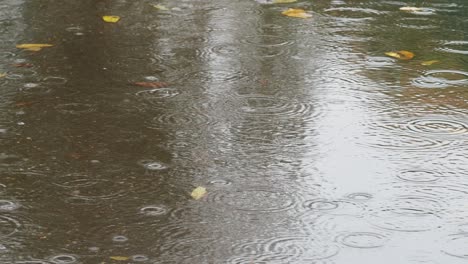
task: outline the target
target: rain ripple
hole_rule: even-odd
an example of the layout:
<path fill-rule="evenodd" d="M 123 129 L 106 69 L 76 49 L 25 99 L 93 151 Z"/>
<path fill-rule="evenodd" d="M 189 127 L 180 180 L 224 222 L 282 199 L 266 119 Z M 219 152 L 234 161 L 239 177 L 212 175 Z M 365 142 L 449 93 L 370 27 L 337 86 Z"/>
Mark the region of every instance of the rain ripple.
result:
<path fill-rule="evenodd" d="M 69 197 L 65 200 L 69 203 L 74 204 L 83 204 L 94 203 L 98 200 L 102 200 L 113 199 L 122 195 L 128 190 L 128 186 L 121 182 L 117 181 L 112 181 L 104 179 L 91 178 L 87 175 L 79 174 L 70 174 L 59 177 L 55 179 L 54 184 L 59 187 L 60 187 L 59 192 L 64 193 Z"/>
<path fill-rule="evenodd" d="M 300 118 L 304 120 L 309 120 L 317 116 L 319 113 L 311 104 L 305 103 L 300 102 L 295 100 L 291 100 L 274 97 L 258 95 L 251 95 L 243 97 L 243 105 L 240 109 L 243 113 L 252 116 L 260 116 L 258 117 L 267 116 L 275 116 L 276 119 L 280 119 L 282 118 L 290 120 L 291 119 Z"/>
<path fill-rule="evenodd" d="M 400 179 L 404 181 L 416 183 L 428 183 L 437 181 L 442 178 L 442 174 L 440 173 L 435 171 L 423 170 L 404 170 L 406 171 L 401 171 L 397 177 Z"/>
<path fill-rule="evenodd" d="M 468 259 L 468 234 L 455 234 L 457 235 L 452 235 L 447 238 L 444 245 L 443 244 L 442 252 L 448 255 L 455 257 L 461 258 Z"/>
<path fill-rule="evenodd" d="M 226 262 L 231 263 L 296 263 L 306 261 L 324 260 L 332 257 L 338 254 L 339 250 L 338 246 L 332 242 L 326 242 L 326 239 L 317 239 L 312 237 L 300 236 L 282 236 L 270 239 L 258 240 L 243 242 L 233 246 L 232 251 L 234 256 Z"/>
<path fill-rule="evenodd" d="M 232 207 L 236 210 L 250 212 L 275 212 L 289 210 L 297 206 L 298 202 L 298 198 L 293 194 L 276 190 L 271 190 L 271 188 L 256 188 L 254 189 L 246 189 L 228 192 L 224 191 L 215 191 L 209 194 L 209 198 L 211 202 L 217 203 Z"/>
<path fill-rule="evenodd" d="M 375 248 L 384 246 L 388 239 L 387 237 L 383 235 L 378 233 L 368 232 L 355 232 L 351 233 L 338 237 L 337 239 L 340 243 L 346 246 L 356 248 Z"/>
<path fill-rule="evenodd" d="M 49 261 L 52 263 L 57 264 L 70 264 L 75 263 L 78 261 L 76 257 L 72 255 L 64 254 L 60 254 L 62 255 L 58 255 L 51 258 L 50 259 Z"/>
<path fill-rule="evenodd" d="M 440 51 L 442 51 L 450 53 L 461 54 L 468 55 L 468 41 L 449 41 L 445 43 L 444 43 L 442 48 L 439 48 Z"/>
<path fill-rule="evenodd" d="M 468 83 L 468 72 L 461 71 L 455 70 L 430 70 L 432 71 L 427 71 L 424 75 L 419 77 L 412 80 L 412 84 L 417 87 L 424 88 L 436 88 L 459 87 L 465 87 Z"/>
<path fill-rule="evenodd" d="M 320 212 L 328 214 L 341 215 L 347 215 L 360 216 L 365 210 L 365 206 L 362 204 L 354 201 L 338 200 L 313 199 L 315 200 L 304 201 L 303 206 L 308 209 L 312 212 Z"/>
<path fill-rule="evenodd" d="M 325 10 L 324 11 L 331 16 L 339 18 L 341 18 L 353 20 L 366 20 L 373 19 L 379 16 L 387 13 L 387 12 L 364 8 L 344 7 L 337 7 L 335 8 L 329 8 Z"/>
<path fill-rule="evenodd" d="M 0 215 L 0 238 L 10 237 L 11 236 L 18 232 L 19 230 L 22 226 L 21 222 L 12 216 L 6 215 Z"/>
<path fill-rule="evenodd" d="M 375 211 L 370 214 L 369 221 L 377 227 L 387 230 L 405 232 L 420 232 L 432 230 L 441 227 L 442 223 L 442 217 L 441 215 L 445 208 L 443 203 L 439 200 L 434 199 L 422 196 L 404 196 L 395 198 L 390 205 Z"/>
<path fill-rule="evenodd" d="M 420 119 L 409 122 L 406 127 L 411 131 L 418 133 L 433 135 L 445 135 L 464 134 L 468 133 L 468 125 L 464 123 L 456 121 L 440 119 Z"/>

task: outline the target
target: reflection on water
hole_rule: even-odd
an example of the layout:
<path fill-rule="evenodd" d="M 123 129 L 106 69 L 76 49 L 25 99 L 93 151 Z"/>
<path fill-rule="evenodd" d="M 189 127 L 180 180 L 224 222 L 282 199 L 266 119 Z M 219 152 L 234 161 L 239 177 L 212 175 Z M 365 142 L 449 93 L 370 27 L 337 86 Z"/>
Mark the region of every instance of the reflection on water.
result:
<path fill-rule="evenodd" d="M 152 1 L 105 0 L 57 1 L 4 0 L 0 4 L 0 169 L 0 263 L 268 263 L 313 263 L 317 264 L 370 263 L 465 263 L 468 258 L 468 214 L 466 207 L 468 180 L 468 85 L 467 4 L 462 0 L 412 1 L 310 1 L 276 5 L 270 1 L 159 1 L 167 10 L 156 9 Z M 304 8 L 314 15 L 309 19 L 295 19 L 279 14 L 288 7 Z M 36 52 L 15 49 L 16 43 L 51 43 L 53 47 Z M 417 54 L 413 60 L 399 61 L 383 54 L 393 50 L 409 50 Z M 190 193 L 197 185 L 206 187 L 209 195 L 199 200 L 191 200 Z M 116 24 L 103 23 L 102 15 L 119 15 L 122 19 Z M 403 6 L 422 7 L 416 12 L 400 11 Z"/>

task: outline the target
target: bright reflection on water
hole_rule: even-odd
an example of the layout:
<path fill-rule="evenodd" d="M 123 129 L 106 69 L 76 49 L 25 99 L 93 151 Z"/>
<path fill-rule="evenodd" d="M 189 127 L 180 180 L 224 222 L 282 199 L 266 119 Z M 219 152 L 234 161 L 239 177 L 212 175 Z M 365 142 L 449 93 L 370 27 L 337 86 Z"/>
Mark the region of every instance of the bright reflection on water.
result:
<path fill-rule="evenodd" d="M 111 0 L 53 1 L 2 0 L 0 4 L 0 73 L 6 73 L 0 80 L 0 263 L 117 263 L 120 258 L 126 263 L 313 263 L 318 264 L 373 263 L 456 264 L 468 261 L 468 41 L 468 5 L 461 0 L 411 1 L 301 1 L 290 4 L 272 4 L 268 1 L 149 1 Z M 311 19 L 289 18 L 279 14 L 288 7 L 304 8 L 314 15 Z M 393 50 L 409 50 L 417 55 L 410 61 L 398 61 L 383 54 Z M 16 43 L 49 43 L 55 46 L 36 52 L 15 49 Z M 189 194 L 197 185 L 207 187 L 208 196 L 194 201 Z M 102 15 L 121 15 L 118 24 L 103 23 Z M 415 13 L 399 11 L 402 6 L 422 7 Z M 157 10 L 152 4 L 164 5 L 170 10 Z M 437 60 L 431 66 L 420 63 Z"/>

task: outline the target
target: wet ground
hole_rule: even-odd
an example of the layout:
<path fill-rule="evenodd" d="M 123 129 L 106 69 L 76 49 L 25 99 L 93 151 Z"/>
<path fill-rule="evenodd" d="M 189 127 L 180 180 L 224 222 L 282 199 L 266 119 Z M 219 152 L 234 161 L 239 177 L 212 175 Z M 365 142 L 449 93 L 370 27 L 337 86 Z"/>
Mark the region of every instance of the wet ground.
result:
<path fill-rule="evenodd" d="M 435 264 L 467 263 L 468 257 L 468 6 L 465 0 L 408 1 L 304 1 L 288 4 L 270 4 L 246 0 L 194 1 L 66 0 L 0 1 L 0 179 L 0 263 L 165 263 L 194 263 Z M 308 20 L 280 15 L 288 7 L 304 8 L 314 16 Z M 406 50 L 416 53 L 414 58 L 406 61 L 384 56 L 391 50 Z M 35 52 L 14 47 L 23 43 L 47 43 L 55 45 Z M 205 186 L 209 194 L 200 200 L 191 199 L 190 192 L 197 186 Z M 118 15 L 122 19 L 116 24 L 102 22 L 102 15 Z M 413 13 L 398 10 L 405 5 L 425 8 Z M 168 10 L 159 10 L 150 4 L 164 5 Z"/>

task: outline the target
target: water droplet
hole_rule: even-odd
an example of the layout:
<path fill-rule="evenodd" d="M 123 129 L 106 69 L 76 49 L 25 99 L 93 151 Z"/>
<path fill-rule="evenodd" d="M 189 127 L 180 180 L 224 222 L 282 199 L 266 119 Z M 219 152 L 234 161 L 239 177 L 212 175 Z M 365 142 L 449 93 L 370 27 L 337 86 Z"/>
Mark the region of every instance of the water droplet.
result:
<path fill-rule="evenodd" d="M 0 211 L 12 211 L 18 209 L 20 206 L 17 204 L 11 201 L 5 200 L 0 200 Z"/>
<path fill-rule="evenodd" d="M 166 207 L 164 206 L 150 205 L 152 206 L 146 206 L 140 209 L 140 212 L 146 215 L 151 216 L 158 216 L 167 214 L 168 211 Z"/>
<path fill-rule="evenodd" d="M 157 171 L 158 170 L 164 170 L 168 168 L 168 166 L 163 163 L 155 161 L 147 160 L 141 160 L 143 161 L 139 161 L 139 165 L 140 164 L 145 168 L 149 170 Z"/>
<path fill-rule="evenodd" d="M 134 255 L 130 258 L 134 261 L 137 262 L 142 262 L 147 261 L 150 259 L 147 256 L 143 255 Z"/>
<path fill-rule="evenodd" d="M 121 243 L 128 241 L 128 238 L 125 236 L 121 235 L 117 235 L 113 237 L 112 240 L 112 241 L 116 242 Z"/>
<path fill-rule="evenodd" d="M 365 201 L 369 200 L 373 198 L 372 194 L 366 193 L 362 193 L 358 192 L 360 193 L 352 193 L 347 195 L 346 197 L 353 200 L 360 201 Z"/>
<path fill-rule="evenodd" d="M 76 257 L 75 257 L 71 255 L 61 254 L 63 255 L 58 255 L 51 258 L 50 257 L 50 262 L 54 263 L 55 264 L 69 264 L 76 263 L 77 261 Z"/>

